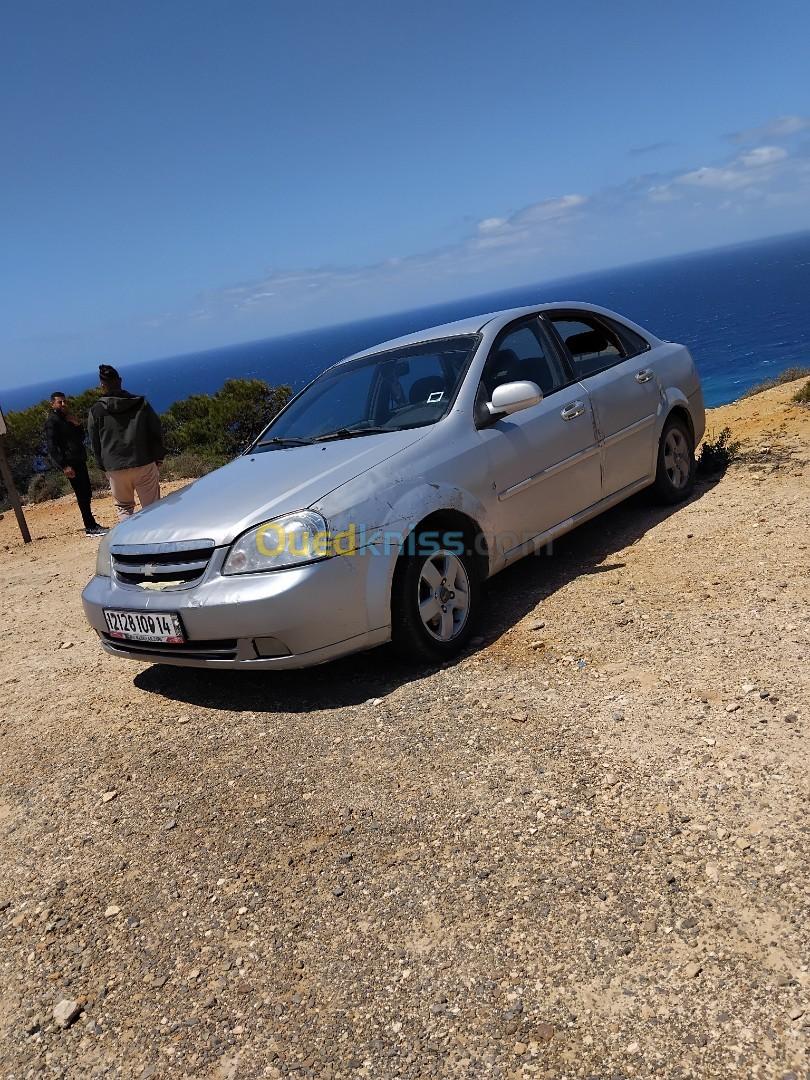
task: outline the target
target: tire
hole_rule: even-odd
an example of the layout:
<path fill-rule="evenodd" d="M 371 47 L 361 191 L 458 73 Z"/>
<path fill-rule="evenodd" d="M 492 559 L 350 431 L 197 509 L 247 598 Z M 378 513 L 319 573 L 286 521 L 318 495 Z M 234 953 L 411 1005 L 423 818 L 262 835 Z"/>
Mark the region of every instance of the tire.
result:
<path fill-rule="evenodd" d="M 678 416 L 672 416 L 666 421 L 661 436 L 658 449 L 656 477 L 653 486 L 653 492 L 657 501 L 667 504 L 674 504 L 687 498 L 694 488 L 696 465 L 694 451 L 694 440 L 688 424 Z"/>
<path fill-rule="evenodd" d="M 429 553 L 401 555 L 396 566 L 392 590 L 392 641 L 397 652 L 407 660 L 439 662 L 452 658 L 463 650 L 472 636 L 479 612 L 481 590 L 477 559 L 468 540 L 464 540 L 467 546 L 463 553 L 442 548 Z"/>

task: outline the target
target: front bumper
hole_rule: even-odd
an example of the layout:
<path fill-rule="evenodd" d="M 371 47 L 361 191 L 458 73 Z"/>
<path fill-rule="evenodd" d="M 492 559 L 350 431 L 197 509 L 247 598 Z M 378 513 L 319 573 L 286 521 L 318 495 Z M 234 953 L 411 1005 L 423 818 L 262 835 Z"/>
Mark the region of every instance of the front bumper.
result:
<path fill-rule="evenodd" d="M 383 643 L 390 638 L 390 619 L 383 618 L 379 602 L 369 604 L 369 591 L 379 573 L 372 555 L 338 556 L 305 566 L 267 573 L 225 577 L 214 573 L 192 589 L 148 591 L 134 585 L 124 585 L 114 577 L 93 577 L 81 595 L 85 614 L 107 653 L 143 662 L 207 668 L 279 669 L 307 667 Z M 188 641 L 182 646 L 158 645 L 123 641 L 109 637 L 103 609 L 178 613 Z"/>

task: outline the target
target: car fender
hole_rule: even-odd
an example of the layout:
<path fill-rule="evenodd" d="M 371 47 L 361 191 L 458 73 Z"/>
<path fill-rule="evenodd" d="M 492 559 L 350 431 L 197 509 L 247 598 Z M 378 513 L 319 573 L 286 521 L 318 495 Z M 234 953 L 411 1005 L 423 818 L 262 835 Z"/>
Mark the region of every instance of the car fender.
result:
<path fill-rule="evenodd" d="M 680 408 L 686 411 L 690 417 L 695 432 L 698 428 L 689 400 L 679 387 L 668 387 L 662 391 L 662 406 L 659 413 L 658 435 L 659 439 L 665 425 L 673 410 Z"/>
<path fill-rule="evenodd" d="M 658 451 L 661 438 L 664 428 L 669 418 L 676 409 L 685 410 L 691 420 L 693 431 L 696 436 L 696 442 L 699 437 L 699 427 L 688 399 L 681 389 L 671 386 L 661 389 L 661 403 L 658 413 L 656 428 L 656 434 L 653 447 L 652 473 L 656 473 Z"/>
<path fill-rule="evenodd" d="M 391 591 L 396 564 L 403 545 L 424 518 L 439 512 L 456 511 L 475 522 L 484 538 L 487 553 L 496 551 L 494 529 L 484 505 L 469 492 L 455 485 L 420 477 L 396 479 L 358 504 L 339 508 L 329 499 L 314 508 L 328 520 L 331 534 L 341 551 L 341 543 L 346 553 L 364 562 L 367 579 L 367 603 L 368 625 L 371 630 L 391 624 Z M 488 558 L 486 576 L 495 571 Z"/>

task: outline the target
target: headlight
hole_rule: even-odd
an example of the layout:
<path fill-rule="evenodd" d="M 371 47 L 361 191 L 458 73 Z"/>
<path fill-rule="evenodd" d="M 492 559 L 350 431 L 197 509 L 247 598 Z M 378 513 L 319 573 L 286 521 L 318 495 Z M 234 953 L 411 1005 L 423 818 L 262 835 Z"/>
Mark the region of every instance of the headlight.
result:
<path fill-rule="evenodd" d="M 226 576 L 270 571 L 313 562 L 327 557 L 331 554 L 328 528 L 325 520 L 318 514 L 311 511 L 299 511 L 264 523 L 250 530 L 235 541 L 226 558 L 222 571 Z"/>
<path fill-rule="evenodd" d="M 102 537 L 100 542 L 97 555 L 96 570 L 96 576 L 111 577 L 111 554 L 110 549 L 111 539 L 111 532 L 109 532 Z"/>

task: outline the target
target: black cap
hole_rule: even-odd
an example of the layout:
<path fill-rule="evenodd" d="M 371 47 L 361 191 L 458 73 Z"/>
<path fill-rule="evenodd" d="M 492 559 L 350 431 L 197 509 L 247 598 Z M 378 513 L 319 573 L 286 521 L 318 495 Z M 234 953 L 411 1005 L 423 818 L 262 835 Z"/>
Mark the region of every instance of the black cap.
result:
<path fill-rule="evenodd" d="M 105 364 L 99 365 L 99 376 L 102 383 L 112 383 L 120 381 L 120 376 L 117 370 L 113 366 Z"/>

